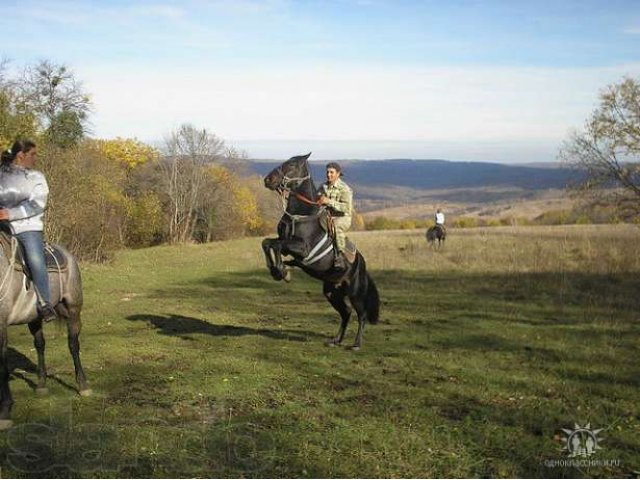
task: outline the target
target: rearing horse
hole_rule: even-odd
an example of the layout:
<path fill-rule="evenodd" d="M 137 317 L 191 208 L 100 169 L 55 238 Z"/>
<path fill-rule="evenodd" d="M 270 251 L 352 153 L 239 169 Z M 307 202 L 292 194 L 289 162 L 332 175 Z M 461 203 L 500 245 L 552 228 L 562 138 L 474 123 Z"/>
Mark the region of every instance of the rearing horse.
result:
<path fill-rule="evenodd" d="M 291 158 L 269 173 L 264 180 L 265 188 L 279 192 L 287 201 L 285 212 L 278 225 L 278 239 L 265 239 L 262 244 L 269 270 L 274 279 L 289 281 L 291 275 L 286 266 L 297 266 L 309 275 L 323 282 L 323 294 L 341 316 L 341 324 L 337 335 L 326 344 L 334 347 L 342 343 L 352 310 L 344 300 L 348 297 L 358 316 L 359 326 L 353 348 L 358 350 L 361 346 L 365 322 L 377 323 L 379 318 L 379 296 L 375 283 L 366 270 L 366 263 L 360 252 L 356 252 L 354 263 L 346 263 L 346 269 L 339 270 L 334 267 L 334 255 L 337 254 L 333 245 L 333 240 L 322 225 L 327 215 L 326 209 L 320 206 L 316 199 L 316 190 L 310 174 L 308 159 L 311 154 Z M 290 255 L 294 259 L 283 262 L 282 255 Z"/>

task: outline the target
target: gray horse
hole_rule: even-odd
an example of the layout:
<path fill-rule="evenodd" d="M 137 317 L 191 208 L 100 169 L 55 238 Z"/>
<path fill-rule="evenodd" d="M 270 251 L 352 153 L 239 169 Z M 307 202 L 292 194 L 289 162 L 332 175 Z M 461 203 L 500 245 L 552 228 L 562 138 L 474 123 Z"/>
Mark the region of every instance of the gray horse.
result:
<path fill-rule="evenodd" d="M 10 368 L 7 364 L 7 348 L 8 344 L 7 327 L 13 325 L 27 324 L 34 338 L 34 343 L 38 358 L 38 379 L 36 394 L 47 394 L 46 381 L 47 375 L 44 356 L 45 346 L 42 320 L 39 316 L 36 307 L 36 295 L 33 288 L 27 288 L 27 281 L 25 275 L 15 268 L 18 250 L 17 240 L 1 231 L 0 236 L 5 247 L 0 249 L 0 425 L 0 431 L 12 427 L 10 416 L 13 401 L 9 385 Z M 79 351 L 79 335 L 81 328 L 80 316 L 83 300 L 80 272 L 78 265 L 73 256 L 63 248 L 56 245 L 58 263 L 65 267 L 56 271 L 49 271 L 49 277 L 52 303 L 61 319 L 66 320 L 68 335 L 68 344 L 74 363 L 76 380 L 79 387 L 79 393 L 84 396 L 91 395 L 80 360 Z"/>

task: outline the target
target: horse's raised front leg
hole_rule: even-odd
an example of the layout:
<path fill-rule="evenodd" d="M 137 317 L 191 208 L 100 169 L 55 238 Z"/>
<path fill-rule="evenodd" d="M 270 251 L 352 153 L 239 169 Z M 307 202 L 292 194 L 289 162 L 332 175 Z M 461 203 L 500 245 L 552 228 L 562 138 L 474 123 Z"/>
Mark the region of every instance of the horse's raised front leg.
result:
<path fill-rule="evenodd" d="M 342 343 L 351 314 L 351 310 L 345 302 L 345 293 L 342 288 L 338 288 L 333 284 L 329 282 L 325 282 L 323 286 L 323 292 L 326 298 L 341 316 L 341 323 L 337 335 L 325 344 L 329 346 L 336 346 Z"/>
<path fill-rule="evenodd" d="M 37 352 L 38 366 L 38 381 L 36 389 L 36 394 L 41 395 L 45 395 L 49 392 L 46 385 L 47 375 L 45 360 L 45 343 L 42 318 L 41 320 L 40 318 L 28 324 L 29 329 L 34 339 L 34 346 Z"/>
<path fill-rule="evenodd" d="M 282 262 L 282 257 L 281 253 L 282 249 L 282 245 L 280 239 L 265 239 L 262 243 L 262 247 L 265 255 L 267 266 L 273 279 L 279 281 L 285 277 L 285 268 Z"/>
<path fill-rule="evenodd" d="M 0 430 L 10 429 L 13 424 L 10 417 L 13 401 L 9 385 L 9 369 L 7 363 L 7 347 L 8 343 L 7 332 L 7 325 L 5 324 L 0 327 Z M 3 319 L 2 322 L 7 321 Z"/>
<path fill-rule="evenodd" d="M 264 239 L 261 244 L 265 258 L 267 268 L 270 270 L 274 265 L 274 260 L 271 253 L 271 244 L 273 241 L 273 239 Z"/>

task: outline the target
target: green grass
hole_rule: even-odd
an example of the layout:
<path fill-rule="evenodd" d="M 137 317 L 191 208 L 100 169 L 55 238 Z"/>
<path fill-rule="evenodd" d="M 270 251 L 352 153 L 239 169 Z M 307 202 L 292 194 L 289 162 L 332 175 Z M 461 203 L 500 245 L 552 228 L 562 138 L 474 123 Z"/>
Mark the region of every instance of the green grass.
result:
<path fill-rule="evenodd" d="M 322 341 L 336 333 L 338 317 L 321 295 L 321 285 L 297 271 L 291 284 L 273 282 L 264 267 L 258 238 L 196 246 L 164 247 L 121 252 L 111 265 L 84 265 L 85 299 L 81 344 L 83 363 L 95 396 L 83 399 L 77 395 L 64 333 L 46 326 L 50 396 L 35 396 L 35 352 L 26 327 L 10 328 L 14 428 L 0 435 L 2 476 L 165 477 L 616 477 L 635 475 L 640 468 L 640 434 L 638 344 L 640 329 L 640 236 L 637 229 L 620 226 L 612 234 L 595 227 L 529 228 L 451 231 L 447 246 L 439 253 L 428 248 L 421 232 L 365 232 L 353 235 L 367 259 L 383 300 L 381 324 L 367 327 L 362 351 L 325 347 Z M 577 423 L 604 429 L 602 447 L 592 459 L 620 460 L 619 467 L 548 468 L 544 461 L 567 458 L 558 434 Z M 346 341 L 352 341 L 356 330 L 353 322 Z"/>

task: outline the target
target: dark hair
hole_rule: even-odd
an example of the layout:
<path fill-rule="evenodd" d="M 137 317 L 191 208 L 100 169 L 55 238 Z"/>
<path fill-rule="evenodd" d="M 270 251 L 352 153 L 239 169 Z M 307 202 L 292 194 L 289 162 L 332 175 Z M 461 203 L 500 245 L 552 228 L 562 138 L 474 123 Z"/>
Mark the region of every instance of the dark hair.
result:
<path fill-rule="evenodd" d="M 8 166 L 12 164 L 15 159 L 16 155 L 21 152 L 25 152 L 26 153 L 37 146 L 33 141 L 26 139 L 17 139 L 13 144 L 11 148 L 2 152 L 1 161 L 1 166 Z"/>
<path fill-rule="evenodd" d="M 326 167 L 327 170 L 331 168 L 336 170 L 339 173 L 343 173 L 339 164 L 335 162 L 331 162 L 327 164 Z"/>

